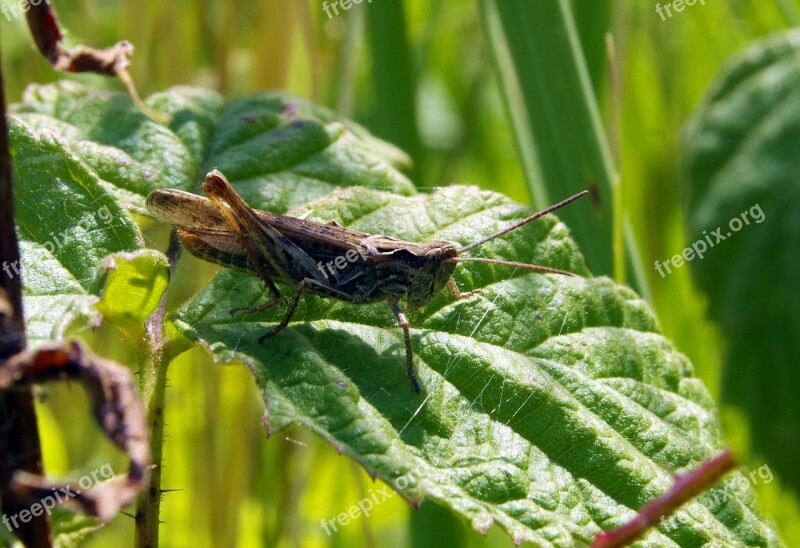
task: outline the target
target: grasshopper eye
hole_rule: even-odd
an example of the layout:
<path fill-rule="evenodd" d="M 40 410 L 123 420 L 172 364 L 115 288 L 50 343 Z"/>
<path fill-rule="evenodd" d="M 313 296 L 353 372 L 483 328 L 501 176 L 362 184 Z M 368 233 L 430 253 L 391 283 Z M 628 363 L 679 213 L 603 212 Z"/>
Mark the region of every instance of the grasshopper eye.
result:
<path fill-rule="evenodd" d="M 430 247 L 424 256 L 427 258 L 450 257 L 454 257 L 458 255 L 458 252 L 455 244 L 445 241 L 439 241 L 428 244 Z"/>

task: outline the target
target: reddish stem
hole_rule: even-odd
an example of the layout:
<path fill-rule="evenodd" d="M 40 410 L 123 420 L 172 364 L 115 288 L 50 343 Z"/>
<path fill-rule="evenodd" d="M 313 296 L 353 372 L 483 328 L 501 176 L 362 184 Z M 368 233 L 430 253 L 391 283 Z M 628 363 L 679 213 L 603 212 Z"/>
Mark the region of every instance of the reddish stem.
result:
<path fill-rule="evenodd" d="M 674 483 L 668 492 L 646 505 L 634 519 L 619 528 L 600 534 L 592 544 L 592 548 L 614 548 L 628 545 L 691 499 L 710 488 L 725 474 L 733 468 L 735 463 L 730 452 L 726 450 L 709 460 L 704 462 L 695 470 L 686 474 L 676 475 Z"/>

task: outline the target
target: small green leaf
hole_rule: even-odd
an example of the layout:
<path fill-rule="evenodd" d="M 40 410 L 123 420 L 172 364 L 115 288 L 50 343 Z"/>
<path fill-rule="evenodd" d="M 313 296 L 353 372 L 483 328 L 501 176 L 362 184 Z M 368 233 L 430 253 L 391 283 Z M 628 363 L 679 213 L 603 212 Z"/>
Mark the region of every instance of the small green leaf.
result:
<path fill-rule="evenodd" d="M 800 187 L 796 181 L 800 148 L 800 32 L 795 30 L 760 41 L 728 61 L 685 131 L 685 164 L 691 197 L 689 223 L 691 240 L 708 248 L 703 257 L 690 263 L 699 284 L 709 296 L 710 312 L 723 329 L 729 344 L 723 377 L 722 392 L 723 402 L 743 407 L 750 418 L 753 449 L 769 458 L 784 482 L 800 491 L 800 474 L 794 457 L 800 450 L 800 432 L 795 424 L 800 413 L 800 372 L 800 316 L 795 305 L 800 301 L 800 259 L 796 251 L 800 233 L 796 210 L 800 197 Z"/>
<path fill-rule="evenodd" d="M 104 260 L 100 268 L 99 283 L 99 293 L 102 299 L 97 308 L 103 316 L 124 333 L 132 341 L 137 341 L 145 336 L 145 323 L 149 316 L 155 311 L 168 284 L 170 275 L 166 257 L 155 250 L 140 250 L 135 252 L 111 255 Z"/>
<path fill-rule="evenodd" d="M 54 548 L 68 548 L 80 546 L 84 544 L 106 526 L 104 523 L 94 518 L 76 515 L 62 510 L 57 510 L 53 515 L 54 536 L 53 541 Z"/>

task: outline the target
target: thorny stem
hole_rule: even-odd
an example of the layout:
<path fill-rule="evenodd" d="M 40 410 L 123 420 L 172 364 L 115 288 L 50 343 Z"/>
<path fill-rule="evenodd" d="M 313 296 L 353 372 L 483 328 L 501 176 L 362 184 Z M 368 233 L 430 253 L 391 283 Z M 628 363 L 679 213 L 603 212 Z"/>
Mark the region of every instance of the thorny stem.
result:
<path fill-rule="evenodd" d="M 44 474 L 39 435 L 31 388 L 0 392 L 0 499 L 2 503 L 0 510 L 4 515 L 12 516 L 28 508 L 28 501 L 23 500 L 7 488 L 15 470 L 23 470 L 39 476 Z M 0 262 L 19 265 L 20 258 L 14 219 L 12 172 L 6 117 L 3 74 L 0 66 Z M 0 285 L 8 296 L 11 309 L 10 321 L 0 328 L 2 335 L 0 342 L 0 367 L 7 358 L 23 349 L 25 345 L 25 333 L 20 276 L 0 275 Z M 26 546 L 51 547 L 49 516 L 44 513 L 23 524 L 21 520 L 15 532 Z"/>
<path fill-rule="evenodd" d="M 656 525 L 688 501 L 704 491 L 710 488 L 724 475 L 734 467 L 734 461 L 730 451 L 723 451 L 711 459 L 700 464 L 697 469 L 689 473 L 676 476 L 674 483 L 668 492 L 646 505 L 633 520 L 614 530 L 600 534 L 592 544 L 592 548 L 615 548 L 629 545 L 652 527 Z"/>
<path fill-rule="evenodd" d="M 156 467 L 151 472 L 149 485 L 138 497 L 136 503 L 135 523 L 136 531 L 135 546 L 142 548 L 156 548 L 159 543 L 160 505 L 162 496 L 161 479 L 163 452 L 166 376 L 169 363 L 176 354 L 164 340 L 164 318 L 167 293 L 165 292 L 156 310 L 146 323 L 147 339 L 137 346 L 136 351 L 140 366 L 139 377 L 141 395 L 147 411 L 147 418 L 150 430 L 150 441 L 152 460 Z M 174 230 L 171 235 L 167 255 L 171 276 L 173 275 L 180 253 L 180 245 Z"/>
<path fill-rule="evenodd" d="M 164 413 L 164 403 L 166 380 L 166 372 L 169 361 L 161 347 L 147 346 L 144 352 L 137 351 L 140 366 L 139 375 L 141 397 L 146 408 L 149 428 L 152 460 L 156 467 L 151 471 L 149 486 L 137 497 L 135 518 L 136 534 L 135 545 L 139 547 L 158 547 L 161 492 L 161 476 L 163 453 Z"/>

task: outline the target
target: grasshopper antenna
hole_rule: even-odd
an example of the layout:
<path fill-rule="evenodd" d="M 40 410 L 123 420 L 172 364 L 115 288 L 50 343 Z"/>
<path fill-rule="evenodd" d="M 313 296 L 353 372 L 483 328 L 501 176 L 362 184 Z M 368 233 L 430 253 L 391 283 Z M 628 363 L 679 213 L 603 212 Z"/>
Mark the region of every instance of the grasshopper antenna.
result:
<path fill-rule="evenodd" d="M 459 254 L 463 253 L 510 232 L 522 226 L 556 210 L 587 194 L 589 190 L 584 190 L 564 200 L 546 208 L 504 229 L 461 248 L 457 250 Z M 496 264 L 506 264 L 510 266 L 526 267 L 530 269 L 549 272 L 553 272 L 554 269 L 548 269 L 535 265 L 526 265 L 519 263 L 506 263 L 502 261 L 495 261 Z M 482 261 L 476 258 L 463 258 L 459 257 L 452 260 L 459 262 L 465 261 L 482 262 L 486 262 L 486 260 Z M 560 271 L 555 272 L 563 274 L 566 272 Z"/>
<path fill-rule="evenodd" d="M 462 257 L 454 257 L 449 259 L 446 261 L 455 263 L 464 262 L 479 262 L 525 269 L 540 272 L 557 274 L 569 276 L 575 276 L 573 273 L 566 271 L 549 267 L 538 265 L 517 262 L 484 258 Z"/>

